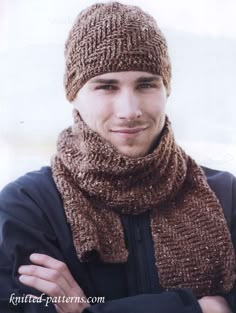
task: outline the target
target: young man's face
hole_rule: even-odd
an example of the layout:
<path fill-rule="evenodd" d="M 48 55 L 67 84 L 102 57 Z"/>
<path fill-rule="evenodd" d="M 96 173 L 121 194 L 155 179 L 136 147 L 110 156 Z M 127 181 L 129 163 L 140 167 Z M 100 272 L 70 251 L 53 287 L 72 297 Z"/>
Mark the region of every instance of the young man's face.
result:
<path fill-rule="evenodd" d="M 167 99 L 166 91 L 161 77 L 146 72 L 131 71 L 127 72 L 118 72 L 102 74 L 91 79 L 80 89 L 74 102 L 75 107 L 86 124 L 94 131 L 115 146 L 118 151 L 127 156 L 132 157 L 139 157 L 147 155 L 150 151 L 155 143 L 164 125 L 165 117 L 165 110 Z"/>

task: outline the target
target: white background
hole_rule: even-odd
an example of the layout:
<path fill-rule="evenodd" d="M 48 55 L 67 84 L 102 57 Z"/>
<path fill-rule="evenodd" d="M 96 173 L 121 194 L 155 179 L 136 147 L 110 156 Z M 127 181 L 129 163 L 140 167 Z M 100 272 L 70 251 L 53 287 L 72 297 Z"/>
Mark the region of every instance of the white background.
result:
<path fill-rule="evenodd" d="M 43 165 L 50 164 L 50 157 L 55 151 L 56 140 L 59 132 L 72 123 L 72 105 L 65 100 L 63 83 L 64 61 L 63 53 L 66 37 L 78 11 L 97 1 L 61 0 L 0 0 L 0 187 L 28 171 L 40 168 Z M 167 112 L 172 122 L 178 143 L 201 164 L 211 167 L 230 171 L 236 175 L 236 44 L 236 0 L 158 0 L 152 1 L 140 0 L 132 1 L 120 1 L 122 2 L 137 5 L 154 16 L 167 38 L 173 67 L 172 91 L 168 104 Z"/>

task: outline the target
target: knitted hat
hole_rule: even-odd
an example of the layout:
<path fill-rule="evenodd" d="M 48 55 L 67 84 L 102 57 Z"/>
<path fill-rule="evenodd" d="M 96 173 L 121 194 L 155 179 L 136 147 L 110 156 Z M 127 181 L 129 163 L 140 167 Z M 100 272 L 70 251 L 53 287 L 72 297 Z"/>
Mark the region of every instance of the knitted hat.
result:
<path fill-rule="evenodd" d="M 169 95 L 170 90 L 171 68 L 166 41 L 154 18 L 136 6 L 126 5 L 116 2 L 109 2 L 95 4 L 82 11 L 78 16 L 69 34 L 65 47 L 65 53 L 66 65 L 64 79 L 67 99 L 72 102 L 75 98 L 78 91 L 88 80 L 95 76 L 110 72 L 133 71 L 143 71 L 162 76 L 162 79 Z"/>

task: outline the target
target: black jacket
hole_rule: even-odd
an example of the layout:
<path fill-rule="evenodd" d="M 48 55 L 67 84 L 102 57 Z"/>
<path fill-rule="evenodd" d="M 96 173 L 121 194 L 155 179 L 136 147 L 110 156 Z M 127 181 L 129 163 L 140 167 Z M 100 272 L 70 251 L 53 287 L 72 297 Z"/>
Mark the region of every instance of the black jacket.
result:
<path fill-rule="evenodd" d="M 14 293 L 18 295 L 33 293 L 40 295 L 40 293 L 20 283 L 18 279 L 18 267 L 23 264 L 30 264 L 29 255 L 34 252 L 47 254 L 66 263 L 75 279 L 84 291 L 87 297 L 92 296 L 100 296 L 105 297 L 106 303 L 93 305 L 88 309 L 84 310 L 83 313 L 187 313 L 202 313 L 197 301 L 189 289 L 180 289 L 173 291 L 164 291 L 159 284 L 155 261 L 149 222 L 149 213 L 136 216 L 121 216 L 125 234 L 126 242 L 129 252 L 128 262 L 124 264 L 104 264 L 95 259 L 88 263 L 80 263 L 77 258 L 73 244 L 70 228 L 67 222 L 60 195 L 52 178 L 50 167 L 45 167 L 40 170 L 29 173 L 6 186 L 0 193 L 0 313 L 20 312 L 31 313 L 56 312 L 53 305 L 46 307 L 44 303 L 38 304 L 29 304 L 15 306 L 9 305 L 10 294 Z M 221 172 L 204 168 L 210 186 L 217 196 L 222 206 L 231 232 L 233 243 L 236 250 L 236 178 L 227 172 Z M 236 312 L 236 287 L 226 297 L 232 308 Z"/>

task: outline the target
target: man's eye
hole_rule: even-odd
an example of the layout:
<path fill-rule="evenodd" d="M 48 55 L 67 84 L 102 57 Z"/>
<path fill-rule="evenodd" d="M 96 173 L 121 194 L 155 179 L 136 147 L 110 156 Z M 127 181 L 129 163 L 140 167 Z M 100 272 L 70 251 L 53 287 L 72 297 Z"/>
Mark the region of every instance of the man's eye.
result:
<path fill-rule="evenodd" d="M 115 86 L 113 85 L 100 85 L 99 87 L 98 85 L 96 89 L 109 90 L 115 90 Z"/>
<path fill-rule="evenodd" d="M 143 83 L 137 86 L 139 87 L 137 88 L 141 89 L 145 89 L 154 88 L 155 86 L 155 84 L 147 83 Z"/>

